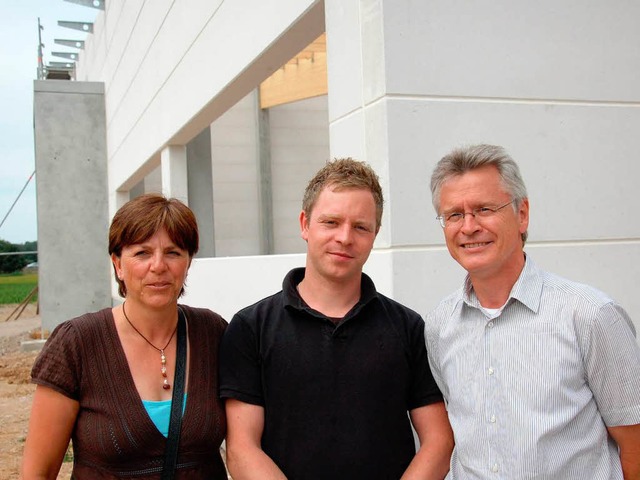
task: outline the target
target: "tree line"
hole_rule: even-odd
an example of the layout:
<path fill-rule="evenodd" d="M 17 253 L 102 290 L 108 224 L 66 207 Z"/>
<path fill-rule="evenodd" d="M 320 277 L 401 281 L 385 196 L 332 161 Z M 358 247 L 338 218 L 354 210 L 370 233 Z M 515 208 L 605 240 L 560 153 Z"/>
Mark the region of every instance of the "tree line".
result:
<path fill-rule="evenodd" d="M 33 253 L 30 254 L 0 255 L 0 273 L 4 274 L 17 272 L 21 270 L 30 263 L 37 261 L 37 253 Z M 20 252 L 37 252 L 37 241 L 27 242 L 20 244 L 13 244 L 0 238 L 0 253 Z"/>

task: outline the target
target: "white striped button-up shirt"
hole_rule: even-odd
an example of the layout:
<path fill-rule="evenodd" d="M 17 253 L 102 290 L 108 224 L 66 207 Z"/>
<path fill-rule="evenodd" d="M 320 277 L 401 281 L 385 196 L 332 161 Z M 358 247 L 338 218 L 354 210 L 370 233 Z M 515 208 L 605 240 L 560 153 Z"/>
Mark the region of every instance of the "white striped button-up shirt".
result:
<path fill-rule="evenodd" d="M 623 479 L 617 446 L 608 434 L 606 426 L 640 424 L 640 353 L 633 325 L 625 311 L 605 294 L 591 287 L 573 282 L 541 270 L 527 257 L 525 266 L 502 311 L 494 318 L 482 310 L 468 279 L 462 288 L 444 300 L 426 319 L 425 335 L 431 368 L 445 399 L 456 443 L 451 463 L 450 479 Z"/>

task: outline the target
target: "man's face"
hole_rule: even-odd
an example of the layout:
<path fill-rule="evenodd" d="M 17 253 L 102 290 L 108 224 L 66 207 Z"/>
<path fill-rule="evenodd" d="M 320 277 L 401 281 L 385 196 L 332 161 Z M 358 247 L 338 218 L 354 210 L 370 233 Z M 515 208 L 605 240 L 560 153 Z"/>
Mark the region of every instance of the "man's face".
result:
<path fill-rule="evenodd" d="M 365 189 L 346 189 L 335 191 L 331 185 L 321 191 L 309 217 L 303 211 L 300 215 L 301 236 L 308 243 L 307 256 L 307 273 L 321 276 L 330 281 L 339 282 L 360 279 L 362 268 L 370 253 L 377 233 L 376 224 L 376 207 L 372 193 Z"/>
<path fill-rule="evenodd" d="M 488 279 L 499 281 L 499 278 L 519 273 L 524 263 L 523 247 L 521 235 L 528 228 L 529 212 L 528 200 L 524 200 L 518 208 L 517 213 L 510 204 L 488 217 L 482 218 L 467 214 L 459 224 L 444 227 L 444 231 L 448 249 L 453 258 L 470 274 L 472 281 L 476 279 Z M 512 199 L 502 185 L 498 169 L 493 166 L 485 166 L 448 179 L 442 186 L 440 196 L 440 215 L 458 212 L 469 212 L 480 207 L 496 208 L 503 205 Z"/>

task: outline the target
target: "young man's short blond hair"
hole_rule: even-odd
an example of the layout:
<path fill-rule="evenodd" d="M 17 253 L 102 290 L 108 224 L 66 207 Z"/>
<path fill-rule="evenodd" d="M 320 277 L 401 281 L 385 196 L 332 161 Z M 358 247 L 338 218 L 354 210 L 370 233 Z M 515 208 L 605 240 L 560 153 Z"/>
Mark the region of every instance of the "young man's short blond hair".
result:
<path fill-rule="evenodd" d="M 303 198 L 302 207 L 307 218 L 311 217 L 312 210 L 320 194 L 325 187 L 330 187 L 336 191 L 351 189 L 360 189 L 369 190 L 373 196 L 376 208 L 376 230 L 380 229 L 384 202 L 382 190 L 378 177 L 374 170 L 366 163 L 349 158 L 340 158 L 329 162 L 311 179 L 306 188 Z"/>

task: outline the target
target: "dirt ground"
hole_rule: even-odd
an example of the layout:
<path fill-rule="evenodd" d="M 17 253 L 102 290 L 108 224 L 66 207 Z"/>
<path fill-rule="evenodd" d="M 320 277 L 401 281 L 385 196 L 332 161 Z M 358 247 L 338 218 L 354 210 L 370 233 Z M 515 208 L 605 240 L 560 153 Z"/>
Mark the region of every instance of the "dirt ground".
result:
<path fill-rule="evenodd" d="M 38 352 L 22 352 L 20 347 L 22 341 L 31 340 L 33 335 L 40 330 L 40 319 L 36 312 L 36 305 L 29 305 L 17 320 L 6 320 L 15 309 L 17 305 L 2 305 L 0 309 L 0 480 L 19 479 L 19 469 L 28 426 L 29 415 L 35 386 L 30 383 L 30 369 Z M 71 472 L 71 463 L 63 463 L 58 479 L 69 479 Z"/>

